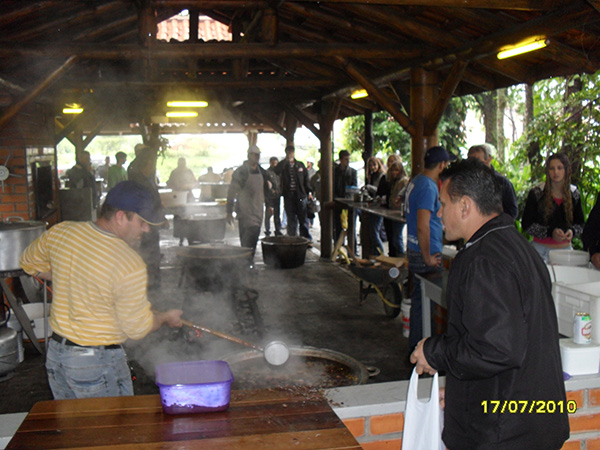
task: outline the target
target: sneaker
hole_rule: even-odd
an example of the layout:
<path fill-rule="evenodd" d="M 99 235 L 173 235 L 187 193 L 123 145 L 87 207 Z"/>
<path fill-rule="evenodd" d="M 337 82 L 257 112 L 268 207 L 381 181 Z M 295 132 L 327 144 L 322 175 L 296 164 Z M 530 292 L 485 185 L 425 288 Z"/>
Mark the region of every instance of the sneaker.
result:
<path fill-rule="evenodd" d="M 275 232 L 275 236 L 282 236 L 283 234 L 281 231 L 277 230 Z"/>
<path fill-rule="evenodd" d="M 270 236 L 271 234 L 271 232 L 269 231 L 265 231 L 265 236 Z"/>

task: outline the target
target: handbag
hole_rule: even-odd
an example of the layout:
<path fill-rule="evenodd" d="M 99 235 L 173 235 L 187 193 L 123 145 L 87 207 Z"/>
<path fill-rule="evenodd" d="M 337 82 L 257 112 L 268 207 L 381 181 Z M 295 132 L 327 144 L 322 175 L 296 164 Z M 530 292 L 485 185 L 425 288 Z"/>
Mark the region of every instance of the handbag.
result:
<path fill-rule="evenodd" d="M 446 448 L 442 441 L 441 437 L 443 426 L 443 414 L 439 402 L 439 388 L 438 373 L 435 374 L 432 381 L 430 401 L 424 402 L 420 401 L 417 396 L 419 376 L 414 368 L 409 383 L 406 403 L 404 427 L 402 439 L 402 450 L 445 450 Z"/>

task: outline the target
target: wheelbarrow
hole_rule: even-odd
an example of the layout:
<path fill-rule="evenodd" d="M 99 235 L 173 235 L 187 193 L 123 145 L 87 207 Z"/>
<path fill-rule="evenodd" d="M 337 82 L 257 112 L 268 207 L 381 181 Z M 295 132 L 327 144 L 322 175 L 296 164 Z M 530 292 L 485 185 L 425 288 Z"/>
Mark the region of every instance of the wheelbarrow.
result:
<path fill-rule="evenodd" d="M 349 266 L 351 272 L 359 281 L 359 300 L 361 304 L 365 302 L 367 296 L 372 293 L 377 293 L 382 301 L 385 313 L 388 317 L 393 318 L 397 317 L 400 313 L 403 294 L 401 287 L 408 276 L 408 269 L 404 267 L 391 267 L 383 265 L 372 265 L 368 266 L 355 264 Z"/>

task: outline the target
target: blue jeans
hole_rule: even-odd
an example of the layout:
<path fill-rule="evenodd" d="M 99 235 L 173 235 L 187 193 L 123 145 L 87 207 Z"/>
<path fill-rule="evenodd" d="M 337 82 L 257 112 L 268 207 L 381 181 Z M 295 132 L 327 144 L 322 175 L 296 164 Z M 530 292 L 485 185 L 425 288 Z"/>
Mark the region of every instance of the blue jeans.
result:
<path fill-rule="evenodd" d="M 284 196 L 284 207 L 287 218 L 287 236 L 296 236 L 299 228 L 299 235 L 312 241 L 312 237 L 309 232 L 307 218 L 307 199 L 298 197 L 297 193 L 290 196 Z"/>
<path fill-rule="evenodd" d="M 552 248 L 537 242 L 533 241 L 532 240 L 532 244 L 535 249 L 542 258 L 546 264 L 549 264 L 549 252 L 552 250 L 572 250 L 572 244 L 567 247 L 562 248 L 558 249 L 556 248 Z"/>
<path fill-rule="evenodd" d="M 413 287 L 413 291 L 411 297 L 410 320 L 409 351 L 411 354 L 417 344 L 423 337 L 421 283 L 414 275 L 417 274 L 424 274 L 438 272 L 444 270 L 440 267 L 435 267 L 427 266 L 423 260 L 421 252 L 408 249 L 409 271 Z"/>
<path fill-rule="evenodd" d="M 388 236 L 388 242 L 390 247 L 393 246 L 395 251 L 395 256 L 400 256 L 404 255 L 405 251 L 403 237 L 402 232 L 406 224 L 404 222 L 392 221 L 391 227 L 392 233 L 391 237 Z"/>
<path fill-rule="evenodd" d="M 71 346 L 49 339 L 46 360 L 46 368 L 49 384 L 55 399 L 90 398 L 101 397 L 130 396 L 134 394 L 132 379 L 125 352 L 122 348 L 116 349 L 106 349 L 102 347 L 89 347 Z"/>

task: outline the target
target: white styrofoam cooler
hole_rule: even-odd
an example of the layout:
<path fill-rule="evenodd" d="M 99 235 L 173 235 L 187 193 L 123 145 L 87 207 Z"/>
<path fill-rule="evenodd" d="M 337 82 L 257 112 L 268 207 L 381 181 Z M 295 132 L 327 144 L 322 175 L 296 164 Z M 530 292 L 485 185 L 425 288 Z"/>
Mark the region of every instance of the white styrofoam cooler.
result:
<path fill-rule="evenodd" d="M 594 343 L 600 344 L 600 271 L 586 268 L 565 266 L 547 266 L 553 281 L 552 293 L 556 308 L 560 334 L 573 338 L 573 319 L 577 312 L 588 312 L 592 319 L 592 339 Z"/>
<path fill-rule="evenodd" d="M 30 303 L 28 304 L 23 304 L 22 306 L 29 319 L 34 332 L 37 339 L 40 340 L 44 339 L 44 325 L 45 321 L 44 316 L 44 307 L 43 303 Z M 17 325 L 19 329 L 22 329 L 20 324 L 19 324 L 11 309 L 11 317 L 15 317 L 15 321 L 10 320 L 15 326 L 10 326 L 17 331 L 19 331 L 16 326 Z M 46 331 L 49 338 L 52 333 L 51 325 L 48 322 Z M 47 316 L 49 317 L 51 304 L 47 304 L 46 307 Z M 28 339 L 28 335 L 24 335 L 23 338 Z"/>
<path fill-rule="evenodd" d="M 580 375 L 595 374 L 600 372 L 600 345 L 596 344 L 576 344 L 569 338 L 559 339 L 563 371 L 571 375 Z"/>
<path fill-rule="evenodd" d="M 177 206 L 182 206 L 186 205 L 189 191 L 176 191 L 165 189 L 167 190 L 159 189 L 159 194 L 161 198 L 162 204 L 165 208 Z"/>

